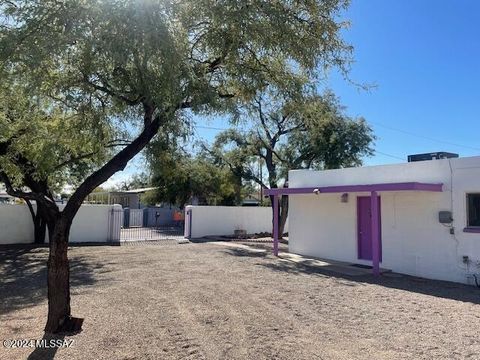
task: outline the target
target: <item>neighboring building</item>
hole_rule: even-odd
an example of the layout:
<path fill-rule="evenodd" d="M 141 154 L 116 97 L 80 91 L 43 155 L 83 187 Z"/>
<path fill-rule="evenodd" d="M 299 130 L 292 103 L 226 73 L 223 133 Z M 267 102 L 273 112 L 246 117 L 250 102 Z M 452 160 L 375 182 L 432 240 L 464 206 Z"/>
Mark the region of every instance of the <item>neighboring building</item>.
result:
<path fill-rule="evenodd" d="M 143 207 L 140 199 L 141 195 L 148 191 L 154 190 L 154 187 L 150 187 L 148 188 L 134 189 L 130 190 L 118 191 L 108 191 L 94 192 L 89 195 L 85 201 L 86 203 L 97 204 L 120 204 L 124 208 L 139 209 Z"/>
<path fill-rule="evenodd" d="M 268 190 L 272 195 L 289 194 L 289 251 L 303 255 L 373 266 L 374 272 L 378 272 L 378 266 L 395 272 L 428 278 L 474 284 L 476 277 L 480 285 L 480 157 L 443 159 L 377 166 L 320 171 L 294 170 L 289 172 L 289 188 Z"/>

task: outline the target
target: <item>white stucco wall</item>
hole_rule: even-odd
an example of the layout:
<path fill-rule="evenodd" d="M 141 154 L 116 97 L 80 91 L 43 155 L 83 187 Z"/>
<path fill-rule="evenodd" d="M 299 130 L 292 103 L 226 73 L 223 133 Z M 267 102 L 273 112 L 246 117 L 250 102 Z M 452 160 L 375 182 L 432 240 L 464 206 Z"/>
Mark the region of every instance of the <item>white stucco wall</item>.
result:
<path fill-rule="evenodd" d="M 110 221 L 109 221 L 112 208 L 115 207 L 121 208 L 121 205 L 82 205 L 73 221 L 70 234 L 70 242 L 107 242 L 110 228 Z"/>
<path fill-rule="evenodd" d="M 33 242 L 33 224 L 31 216 L 27 206 L 25 205 L 20 205 L 0 204 L 0 244 L 16 244 L 29 243 Z"/>
<path fill-rule="evenodd" d="M 218 206 L 186 206 L 186 213 L 190 210 L 192 215 L 191 226 L 191 238 L 198 238 L 206 236 L 220 236 L 233 235 L 235 230 L 241 229 L 246 230 L 248 234 L 272 231 L 272 209 L 269 207 L 240 207 Z M 188 238 L 190 221 L 187 215 L 186 220 L 186 229 L 185 234 Z"/>
<path fill-rule="evenodd" d="M 401 273 L 428 278 L 468 283 L 466 274 L 475 273 L 480 274 L 480 267 L 476 265 L 480 260 L 480 234 L 463 232 L 466 222 L 466 192 L 480 192 L 480 157 L 428 161 L 391 165 L 321 171 L 289 171 L 289 187 L 313 187 L 343 185 L 403 182 L 444 183 L 443 193 L 409 191 L 389 192 L 381 192 L 382 252 L 383 260 L 381 266 Z M 348 203 L 341 203 L 340 198 L 341 194 L 295 195 L 290 197 L 289 234 L 289 248 L 291 252 L 330 259 L 367 264 L 371 262 L 357 259 L 357 196 L 369 196 L 368 193 L 350 193 Z M 438 212 L 442 210 L 448 210 L 453 212 L 455 235 L 450 234 L 450 229 L 438 222 Z M 468 266 L 462 262 L 462 256 L 468 256 L 470 260 Z"/>
<path fill-rule="evenodd" d="M 72 224 L 70 235 L 70 242 L 107 242 L 111 230 L 109 218 L 112 207 L 120 207 L 120 205 L 82 205 L 75 218 Z M 33 243 L 33 225 L 30 213 L 26 205 L 2 205 L 0 207 L 0 244 L 10 244 Z M 65 206 L 61 205 L 61 209 Z"/>

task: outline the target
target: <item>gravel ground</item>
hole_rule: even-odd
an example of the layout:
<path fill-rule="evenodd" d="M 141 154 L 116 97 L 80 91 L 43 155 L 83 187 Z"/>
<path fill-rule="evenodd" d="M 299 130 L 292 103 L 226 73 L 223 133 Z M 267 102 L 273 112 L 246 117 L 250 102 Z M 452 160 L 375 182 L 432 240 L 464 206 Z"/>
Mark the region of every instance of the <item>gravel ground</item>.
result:
<path fill-rule="evenodd" d="M 452 359 L 480 359 L 480 342 L 477 334 L 480 327 L 480 291 L 475 288 L 444 282 L 429 281 L 407 277 L 384 276 L 377 280 L 370 276 L 352 277 L 299 266 L 260 252 L 212 243 L 174 245 L 170 243 L 165 245 L 73 247 L 70 251 L 72 271 L 72 307 L 74 316 L 86 318 L 81 334 L 59 338 L 75 341 L 70 348 L 34 350 L 0 348 L 1 359 L 156 359 Z M 45 263 L 47 252 L 45 248 L 2 248 L 0 254 L 0 339 L 41 339 L 46 316 Z"/>

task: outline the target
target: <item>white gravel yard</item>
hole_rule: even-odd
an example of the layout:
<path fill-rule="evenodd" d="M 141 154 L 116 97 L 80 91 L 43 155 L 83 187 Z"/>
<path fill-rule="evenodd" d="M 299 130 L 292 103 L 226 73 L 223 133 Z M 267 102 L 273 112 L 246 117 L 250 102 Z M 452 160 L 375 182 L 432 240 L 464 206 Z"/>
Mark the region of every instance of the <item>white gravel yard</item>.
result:
<path fill-rule="evenodd" d="M 343 275 L 274 258 L 269 253 L 213 243 L 191 244 L 148 244 L 114 247 L 103 246 L 75 247 L 70 250 L 72 273 L 72 315 L 85 318 L 82 333 L 64 338 L 75 342 L 71 348 L 34 350 L 30 348 L 18 349 L 0 348 L 0 359 L 170 359 L 467 359 L 480 359 L 480 341 L 477 334 L 480 327 L 480 290 L 474 287 L 405 277 L 384 276 L 375 280 L 371 275 L 353 276 Z M 0 339 L 41 339 L 46 315 L 45 265 L 47 248 L 0 248 Z"/>

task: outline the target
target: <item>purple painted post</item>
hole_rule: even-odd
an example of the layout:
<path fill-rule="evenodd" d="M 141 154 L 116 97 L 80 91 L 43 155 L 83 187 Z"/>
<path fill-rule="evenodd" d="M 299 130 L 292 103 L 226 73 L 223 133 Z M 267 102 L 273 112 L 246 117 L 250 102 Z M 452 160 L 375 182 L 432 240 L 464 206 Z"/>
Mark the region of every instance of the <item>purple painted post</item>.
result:
<path fill-rule="evenodd" d="M 274 256 L 278 256 L 278 249 L 279 233 L 278 235 L 279 226 L 278 222 L 279 218 L 279 212 L 278 195 L 274 194 L 276 195 L 273 195 L 273 252 Z"/>
<path fill-rule="evenodd" d="M 380 260 L 379 232 L 378 199 L 378 195 L 376 191 L 371 191 L 371 234 L 372 242 L 371 240 L 372 246 L 372 256 L 373 276 L 379 276 L 380 272 L 379 264 Z"/>

